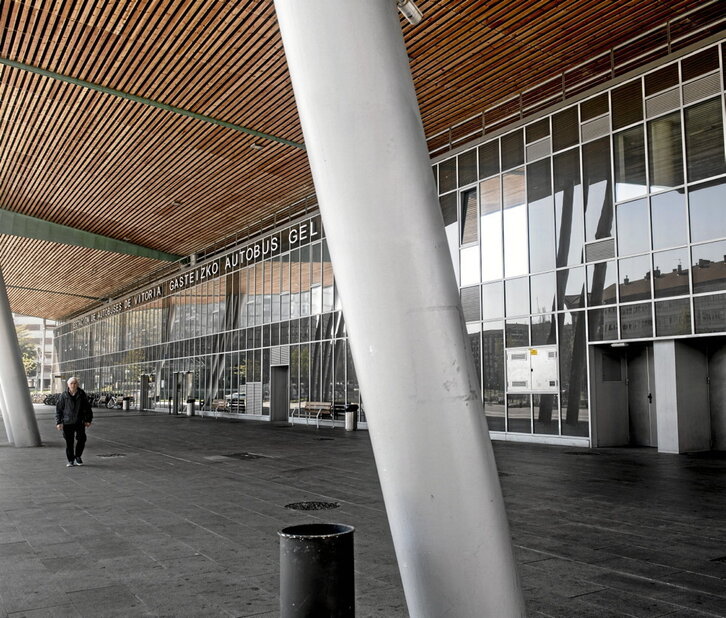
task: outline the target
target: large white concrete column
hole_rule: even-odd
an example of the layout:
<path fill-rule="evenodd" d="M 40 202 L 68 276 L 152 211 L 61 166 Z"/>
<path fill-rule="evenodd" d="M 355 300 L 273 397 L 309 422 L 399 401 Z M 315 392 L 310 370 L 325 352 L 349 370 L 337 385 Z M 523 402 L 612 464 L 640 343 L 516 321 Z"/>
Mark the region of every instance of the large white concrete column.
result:
<path fill-rule="evenodd" d="M 14 323 L 4 280 L 0 269 L 0 388 L 4 396 L 6 420 L 11 431 L 13 442 L 16 447 L 41 446 L 40 436 L 28 387 L 19 347 Z"/>
<path fill-rule="evenodd" d="M 410 614 L 415 617 L 524 616 L 524 608 L 498 476 L 484 418 L 476 372 L 472 360 L 413 85 L 394 0 L 275 0 L 276 8 L 335 274 L 341 295 L 356 368 L 365 402 L 369 429 Z"/>
<path fill-rule="evenodd" d="M 0 386 L 0 412 L 2 416 L 4 426 L 8 442 L 12 445 L 14 442 L 12 432 L 9 420 L 7 413 L 7 405 L 5 401 L 4 396 L 1 384 Z"/>

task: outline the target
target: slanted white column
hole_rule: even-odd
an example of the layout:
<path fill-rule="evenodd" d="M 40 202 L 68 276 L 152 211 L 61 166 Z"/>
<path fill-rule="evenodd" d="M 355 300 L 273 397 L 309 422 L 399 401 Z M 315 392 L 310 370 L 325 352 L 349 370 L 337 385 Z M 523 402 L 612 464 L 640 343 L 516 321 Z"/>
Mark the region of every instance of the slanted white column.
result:
<path fill-rule="evenodd" d="M 484 418 L 477 377 L 469 347 L 423 131 L 394 0 L 275 0 L 276 8 L 335 274 L 341 295 L 355 364 L 366 406 L 366 415 L 409 610 L 412 616 L 495 617 L 524 616 L 524 608 L 498 476 Z"/>
<path fill-rule="evenodd" d="M 13 439 L 12 432 L 9 420 L 7 413 L 7 406 L 5 402 L 4 395 L 2 390 L 2 386 L 0 384 L 0 412 L 2 415 L 3 423 L 5 430 L 8 442 L 12 445 L 14 443 Z"/>
<path fill-rule="evenodd" d="M 16 447 L 41 446 L 41 440 L 28 387 L 19 347 L 17 337 L 4 280 L 0 269 L 0 388 L 4 396 L 5 408 L 5 421 L 11 431 L 13 442 Z"/>

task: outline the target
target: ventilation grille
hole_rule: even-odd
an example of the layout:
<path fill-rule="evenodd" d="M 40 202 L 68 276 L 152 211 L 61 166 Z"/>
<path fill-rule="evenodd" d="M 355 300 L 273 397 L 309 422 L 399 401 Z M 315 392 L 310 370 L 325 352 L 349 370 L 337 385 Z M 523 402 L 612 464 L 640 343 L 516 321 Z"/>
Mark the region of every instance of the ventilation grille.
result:
<path fill-rule="evenodd" d="M 683 92 L 684 104 L 688 104 L 707 97 L 720 93 L 720 77 L 718 73 L 713 73 L 683 85 Z"/>
<path fill-rule="evenodd" d="M 272 347 L 270 351 L 270 366 L 285 366 L 289 365 L 289 346 L 279 346 L 275 347 Z"/>
<path fill-rule="evenodd" d="M 514 360 L 526 360 L 527 358 L 527 354 L 525 353 L 517 353 L 511 355 L 511 359 Z"/>
<path fill-rule="evenodd" d="M 551 352 L 548 352 L 548 358 L 552 359 L 557 357 L 557 353 L 553 351 L 549 351 Z"/>
<path fill-rule="evenodd" d="M 582 141 L 584 142 L 593 140 L 607 134 L 610 128 L 610 120 L 609 115 L 607 115 L 581 124 L 581 133 Z"/>
<path fill-rule="evenodd" d="M 527 162 L 542 158 L 551 154 L 551 145 L 550 136 L 529 144 L 526 148 L 526 156 Z"/>
<path fill-rule="evenodd" d="M 599 261 L 615 257 L 615 244 L 613 238 L 603 240 L 587 244 L 586 243 L 585 250 L 586 261 L 589 262 Z"/>
<path fill-rule="evenodd" d="M 646 101 L 646 114 L 648 118 L 656 116 L 673 110 L 679 107 L 680 103 L 680 92 L 678 86 L 669 90 L 659 94 L 651 98 Z"/>
<path fill-rule="evenodd" d="M 528 387 L 528 382 L 526 381 L 512 381 L 511 383 L 512 387 Z"/>

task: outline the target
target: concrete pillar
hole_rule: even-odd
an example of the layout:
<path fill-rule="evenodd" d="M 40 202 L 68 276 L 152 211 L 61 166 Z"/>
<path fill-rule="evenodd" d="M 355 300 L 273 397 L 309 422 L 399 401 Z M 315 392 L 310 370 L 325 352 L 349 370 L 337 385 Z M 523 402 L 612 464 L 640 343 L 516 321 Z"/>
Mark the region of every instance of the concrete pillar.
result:
<path fill-rule="evenodd" d="M 0 269 L 0 387 L 4 395 L 6 414 L 15 447 L 41 446 L 41 440 L 28 387 L 18 343 L 17 336 L 3 277 Z"/>
<path fill-rule="evenodd" d="M 677 453 L 710 450 L 711 428 L 708 388 L 708 359 L 703 352 L 679 341 L 665 340 L 654 342 L 654 359 L 658 447 L 658 452 Z"/>
<path fill-rule="evenodd" d="M 0 412 L 2 415 L 3 423 L 8 441 L 10 444 L 14 444 L 10 423 L 7 412 L 7 405 L 4 398 L 4 393 L 0 384 Z"/>
<path fill-rule="evenodd" d="M 355 364 L 366 406 L 366 416 L 409 610 L 413 617 L 524 616 L 525 611 L 496 467 L 481 404 L 477 375 L 470 351 L 421 122 L 394 0 L 275 0 L 275 4 L 332 261 L 343 304 Z"/>

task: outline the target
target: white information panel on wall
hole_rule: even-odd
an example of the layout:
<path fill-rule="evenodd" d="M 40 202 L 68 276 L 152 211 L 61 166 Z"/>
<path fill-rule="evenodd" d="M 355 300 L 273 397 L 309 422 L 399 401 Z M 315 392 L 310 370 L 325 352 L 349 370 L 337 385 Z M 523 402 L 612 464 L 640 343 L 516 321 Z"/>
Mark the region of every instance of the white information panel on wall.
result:
<path fill-rule="evenodd" d="M 542 346 L 540 347 L 511 349 L 507 350 L 507 392 L 513 393 L 536 392 L 558 392 L 558 353 L 557 346 Z"/>
<path fill-rule="evenodd" d="M 514 393 L 531 391 L 531 379 L 530 352 L 528 348 L 523 349 L 513 349 L 507 350 L 507 391 Z"/>
<path fill-rule="evenodd" d="M 532 371 L 532 390 L 535 392 L 558 392 L 558 355 L 557 346 L 545 346 L 530 349 L 530 359 Z"/>

